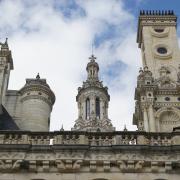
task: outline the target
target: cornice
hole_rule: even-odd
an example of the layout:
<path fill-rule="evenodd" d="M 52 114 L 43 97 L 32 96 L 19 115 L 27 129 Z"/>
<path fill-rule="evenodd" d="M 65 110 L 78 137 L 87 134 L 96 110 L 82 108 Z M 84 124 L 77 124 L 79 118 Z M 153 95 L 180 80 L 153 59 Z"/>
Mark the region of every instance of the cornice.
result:
<path fill-rule="evenodd" d="M 76 101 L 78 101 L 79 97 L 85 92 L 91 89 L 95 89 L 97 91 L 103 92 L 107 97 L 109 102 L 110 100 L 110 95 L 109 95 L 106 87 L 91 86 L 87 86 L 89 87 L 84 87 L 80 88 L 76 97 Z"/>
<path fill-rule="evenodd" d="M 38 95 L 29 95 L 21 98 L 21 102 L 22 102 L 32 99 L 38 99 L 43 101 L 49 105 L 51 108 L 52 106 L 54 103 L 54 102 L 49 100 L 45 97 Z"/>
<path fill-rule="evenodd" d="M 46 86 L 45 86 L 38 84 L 36 85 L 31 85 L 23 87 L 20 91 L 19 91 L 21 95 L 22 95 L 30 91 L 39 91 L 43 92 L 48 95 L 51 99 L 52 104 L 54 104 L 55 100 L 55 96 L 52 90 Z M 29 96 L 28 94 L 27 96 Z"/>

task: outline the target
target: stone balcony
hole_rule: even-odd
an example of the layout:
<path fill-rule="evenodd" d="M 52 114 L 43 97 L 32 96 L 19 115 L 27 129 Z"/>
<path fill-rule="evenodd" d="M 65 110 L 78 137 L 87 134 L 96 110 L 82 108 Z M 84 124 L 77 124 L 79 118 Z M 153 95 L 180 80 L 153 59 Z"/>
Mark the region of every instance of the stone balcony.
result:
<path fill-rule="evenodd" d="M 167 173 L 175 173 L 180 171 L 180 131 L 175 131 L 171 133 L 150 133 L 134 131 L 97 132 L 88 132 L 68 131 L 46 132 L 11 131 L 0 131 L 0 172 L 53 172 L 69 173 L 80 172 L 121 172 L 130 173 L 134 172 L 141 173 L 139 172 L 148 173 L 156 172 Z"/>
<path fill-rule="evenodd" d="M 180 145 L 180 131 L 176 131 L 171 133 L 152 133 L 133 131 L 126 131 L 104 132 L 88 132 L 66 131 L 43 132 L 41 132 L 19 131 L 0 131 L 0 146 L 6 148 L 11 147 L 7 145 L 16 145 L 17 147 L 23 145 L 31 145 L 31 148 L 36 145 L 45 146 L 50 146 L 53 150 L 53 146 L 64 146 L 68 145 L 77 146 L 87 146 L 87 148 L 96 147 L 109 147 L 113 148 L 113 147 L 126 145 L 131 146 L 167 146 Z"/>

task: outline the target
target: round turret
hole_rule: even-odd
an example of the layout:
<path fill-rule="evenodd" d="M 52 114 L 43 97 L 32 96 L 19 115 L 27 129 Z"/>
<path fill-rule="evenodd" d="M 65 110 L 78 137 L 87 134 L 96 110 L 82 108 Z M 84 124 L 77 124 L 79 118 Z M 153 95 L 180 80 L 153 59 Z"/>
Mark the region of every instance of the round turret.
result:
<path fill-rule="evenodd" d="M 40 79 L 40 75 L 37 75 L 36 79 L 27 79 L 26 82 L 25 86 L 20 90 L 22 107 L 22 121 L 20 125 L 20 129 L 34 131 L 47 131 L 49 130 L 50 116 L 52 109 L 52 107 L 55 101 L 55 96 L 54 94 L 47 83 L 45 79 Z"/>

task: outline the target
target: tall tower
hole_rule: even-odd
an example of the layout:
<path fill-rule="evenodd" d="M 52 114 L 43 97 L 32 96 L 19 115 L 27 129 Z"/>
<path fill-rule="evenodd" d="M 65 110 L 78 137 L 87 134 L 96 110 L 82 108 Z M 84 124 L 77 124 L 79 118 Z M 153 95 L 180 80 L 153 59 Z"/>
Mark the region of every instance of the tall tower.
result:
<path fill-rule="evenodd" d="M 0 52 L 0 115 L 2 112 L 2 106 L 6 91 L 7 91 L 9 81 L 10 71 L 11 70 L 13 69 L 13 62 L 11 52 L 9 49 L 7 39 L 6 37 L 6 41 L 4 43 L 0 43 L 1 47 Z"/>
<path fill-rule="evenodd" d="M 83 81 L 83 86 L 78 88 L 78 94 L 76 98 L 76 100 L 78 104 L 78 118 L 75 123 L 74 128 L 71 129 L 73 130 L 86 131 L 112 131 L 116 130 L 112 127 L 111 121 L 108 118 L 108 105 L 110 98 L 109 94 L 108 93 L 108 88 L 103 86 L 102 81 L 99 81 L 98 73 L 99 71 L 99 66 L 97 62 L 95 62 L 96 56 L 95 58 L 93 54 L 90 58 L 90 62 L 88 63 L 86 68 L 87 72 L 87 79 L 84 83 Z"/>
<path fill-rule="evenodd" d="M 135 96 L 136 104 L 135 111 L 133 119 L 133 124 L 138 126 L 138 130 L 143 130 L 149 132 L 171 132 L 174 127 L 180 126 L 180 71 L 179 67 L 180 61 L 180 53 L 178 45 L 178 40 L 176 32 L 176 25 L 177 18 L 172 11 L 141 11 L 140 13 L 138 26 L 137 41 L 139 45 L 139 48 L 141 48 L 143 69 L 140 69 L 139 74 L 137 81 L 137 87 L 135 92 Z"/>

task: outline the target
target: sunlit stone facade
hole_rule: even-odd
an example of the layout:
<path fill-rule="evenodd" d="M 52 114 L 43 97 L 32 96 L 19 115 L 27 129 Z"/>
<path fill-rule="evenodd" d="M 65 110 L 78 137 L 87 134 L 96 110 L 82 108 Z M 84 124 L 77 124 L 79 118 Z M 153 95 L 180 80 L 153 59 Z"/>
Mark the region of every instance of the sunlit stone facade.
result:
<path fill-rule="evenodd" d="M 90 61 L 87 65 L 87 79 L 79 89 L 76 99 L 78 106 L 78 117 L 71 131 L 64 131 L 62 127 L 61 131 L 48 132 L 48 123 L 52 106 L 55 100 L 55 96 L 44 79 L 40 79 L 39 75 L 34 79 L 27 79 L 26 84 L 20 91 L 11 91 L 7 89 L 10 71 L 13 67 L 12 58 L 7 43 L 1 43 L 0 60 L 0 102 L 1 106 L 0 117 L 0 180 L 112 180 L 180 180 L 180 129 L 179 125 L 180 119 L 180 73 L 178 67 L 180 57 L 176 32 L 176 17 L 172 11 L 158 12 L 150 11 L 146 12 L 142 11 L 139 18 L 138 33 L 137 40 L 142 51 L 143 67 L 139 72 L 135 94 L 136 105 L 132 123 L 138 126 L 138 131 L 115 131 L 108 116 L 108 105 L 110 98 L 107 87 L 104 87 L 98 76 L 99 67 L 93 55 L 90 57 Z"/>
<path fill-rule="evenodd" d="M 146 13 L 142 11 L 139 20 L 137 41 L 141 49 L 142 55 L 143 68 L 139 70 L 139 75 L 137 81 L 137 87 L 135 92 L 135 96 L 136 104 L 134 118 L 132 123 L 138 126 L 138 130 L 142 131 L 151 132 L 172 132 L 174 127 L 180 126 L 180 58 L 180 53 L 178 45 L 178 40 L 176 32 L 177 18 L 172 11 L 164 12 L 150 12 L 150 11 Z"/>

